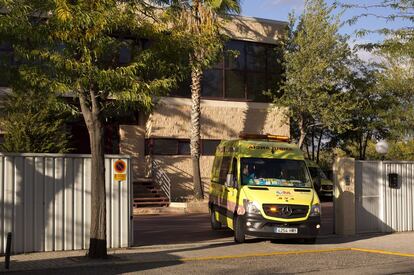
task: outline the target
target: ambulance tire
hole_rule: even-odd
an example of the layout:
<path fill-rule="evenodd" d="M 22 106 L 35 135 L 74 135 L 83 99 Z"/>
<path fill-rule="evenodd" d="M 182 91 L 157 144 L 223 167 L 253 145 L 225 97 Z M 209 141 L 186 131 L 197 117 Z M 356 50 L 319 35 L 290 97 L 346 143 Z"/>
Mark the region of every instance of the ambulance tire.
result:
<path fill-rule="evenodd" d="M 236 216 L 234 219 L 233 228 L 234 226 L 234 241 L 237 243 L 244 243 L 245 241 L 245 225 L 244 220 L 242 216 Z"/>
<path fill-rule="evenodd" d="M 304 241 L 305 244 L 315 244 L 316 242 L 316 238 L 305 238 Z"/>
<path fill-rule="evenodd" d="M 221 229 L 222 225 L 219 221 L 216 220 L 215 213 L 213 208 L 210 208 L 210 217 L 211 227 L 214 231 L 215 230 Z"/>

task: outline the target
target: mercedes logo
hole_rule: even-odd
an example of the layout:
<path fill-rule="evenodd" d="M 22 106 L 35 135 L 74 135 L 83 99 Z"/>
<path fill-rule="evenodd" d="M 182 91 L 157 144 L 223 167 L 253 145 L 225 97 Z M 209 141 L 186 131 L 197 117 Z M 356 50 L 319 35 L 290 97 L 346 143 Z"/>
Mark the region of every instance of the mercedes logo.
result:
<path fill-rule="evenodd" d="M 293 211 L 291 207 L 290 206 L 286 206 L 284 207 L 283 207 L 281 211 L 282 215 L 287 217 L 291 215 Z"/>

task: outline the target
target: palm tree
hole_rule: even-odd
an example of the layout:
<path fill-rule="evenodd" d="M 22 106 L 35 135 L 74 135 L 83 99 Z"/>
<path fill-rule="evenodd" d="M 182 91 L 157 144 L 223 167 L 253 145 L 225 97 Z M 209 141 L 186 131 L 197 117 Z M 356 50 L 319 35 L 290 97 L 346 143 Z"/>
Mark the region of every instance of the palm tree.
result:
<path fill-rule="evenodd" d="M 199 0 L 187 1 L 183 0 L 175 2 L 179 8 L 179 23 L 181 29 L 186 35 L 191 47 L 189 59 L 191 71 L 191 97 L 192 101 L 191 116 L 191 137 L 190 142 L 193 171 L 193 180 L 195 199 L 204 199 L 203 190 L 200 173 L 200 113 L 201 82 L 203 75 L 203 70 L 211 66 L 218 58 L 222 50 L 225 37 L 220 32 L 223 23 L 229 14 L 236 14 L 240 13 L 240 0 Z"/>

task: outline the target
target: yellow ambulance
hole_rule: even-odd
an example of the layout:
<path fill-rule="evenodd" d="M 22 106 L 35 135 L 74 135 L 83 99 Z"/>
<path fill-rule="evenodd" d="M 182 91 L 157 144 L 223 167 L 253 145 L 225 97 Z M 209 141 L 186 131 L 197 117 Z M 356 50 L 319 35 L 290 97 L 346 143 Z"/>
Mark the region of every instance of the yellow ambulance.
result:
<path fill-rule="evenodd" d="M 297 146 L 289 143 L 289 139 L 283 136 L 269 135 L 241 134 L 239 139 L 226 141 L 222 141 L 217 148 L 212 169 L 209 202 L 211 225 L 214 230 L 227 226 L 233 230 L 235 242 L 240 243 L 244 242 L 246 236 L 251 236 L 269 239 L 302 238 L 307 243 L 314 243 L 319 232 L 321 209 L 320 201 L 316 192 L 302 152 Z"/>

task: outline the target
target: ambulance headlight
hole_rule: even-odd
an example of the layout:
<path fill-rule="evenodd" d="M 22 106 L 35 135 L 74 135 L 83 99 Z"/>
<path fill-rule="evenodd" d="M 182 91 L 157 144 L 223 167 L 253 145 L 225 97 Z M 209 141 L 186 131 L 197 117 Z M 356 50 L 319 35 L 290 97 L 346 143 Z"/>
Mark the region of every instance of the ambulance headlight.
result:
<path fill-rule="evenodd" d="M 321 207 L 319 203 L 317 204 L 312 205 L 311 209 L 310 216 L 320 216 L 321 214 Z"/>
<path fill-rule="evenodd" d="M 260 210 L 259 209 L 260 207 L 258 203 L 254 201 L 244 200 L 244 202 L 245 208 L 247 213 L 254 214 L 260 214 Z"/>

